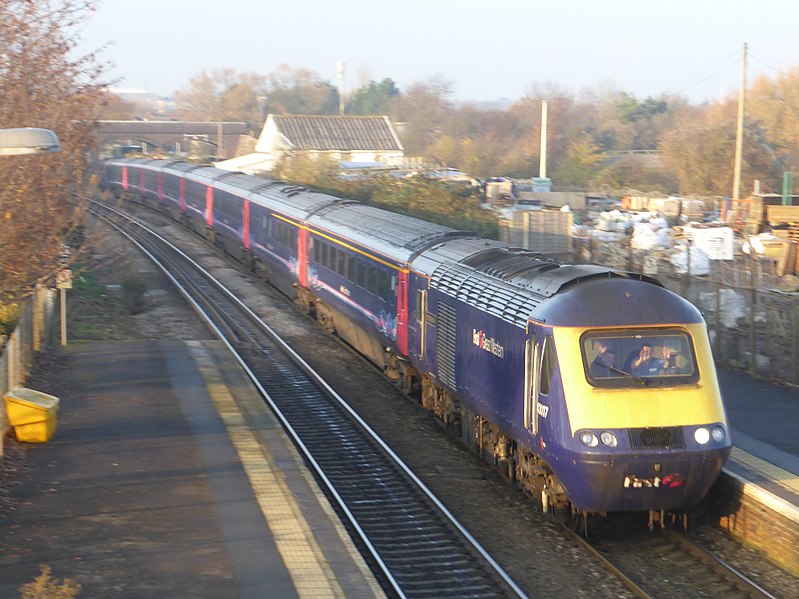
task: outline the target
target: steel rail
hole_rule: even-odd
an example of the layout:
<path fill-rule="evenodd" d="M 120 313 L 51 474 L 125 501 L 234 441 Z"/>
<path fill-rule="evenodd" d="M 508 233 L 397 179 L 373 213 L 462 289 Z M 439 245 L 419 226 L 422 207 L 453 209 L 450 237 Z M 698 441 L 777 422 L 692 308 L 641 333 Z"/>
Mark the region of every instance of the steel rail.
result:
<path fill-rule="evenodd" d="M 678 547 L 691 555 L 709 571 L 714 573 L 752 599 L 777 599 L 777 598 L 703 546 L 697 541 L 683 533 L 672 529 L 663 529 L 659 532 L 668 543 L 675 547 Z M 562 528 L 568 535 L 601 562 L 603 566 L 611 572 L 637 597 L 641 599 L 651 599 L 652 595 L 648 592 L 618 565 L 587 539 L 563 523 Z"/>

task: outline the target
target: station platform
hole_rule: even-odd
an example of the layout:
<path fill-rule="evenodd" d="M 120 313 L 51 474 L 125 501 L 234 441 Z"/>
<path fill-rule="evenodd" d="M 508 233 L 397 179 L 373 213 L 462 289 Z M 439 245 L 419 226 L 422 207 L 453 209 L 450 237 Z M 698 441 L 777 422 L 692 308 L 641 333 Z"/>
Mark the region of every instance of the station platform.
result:
<path fill-rule="evenodd" d="M 731 370 L 719 369 L 718 373 L 732 434 L 733 448 L 721 475 L 708 496 L 707 502 L 717 524 L 747 545 L 758 550 L 789 573 L 799 577 L 799 437 L 796 432 L 799 421 L 799 393 L 793 387 L 771 384 Z"/>
<path fill-rule="evenodd" d="M 732 432 L 734 446 L 726 467 L 728 471 L 774 495 L 795 508 L 799 523 L 799 391 L 787 386 L 771 384 L 728 369 L 718 369 L 718 375 Z"/>
<path fill-rule="evenodd" d="M 69 346 L 60 360 L 65 366 L 39 390 L 61 397 L 57 433 L 49 443 L 28 446 L 29 470 L 10 491 L 10 506 L 0 524 L 0 597 L 19 597 L 19 587 L 36 579 L 42 563 L 51 566 L 53 578 L 71 579 L 82 585 L 81 597 L 141 598 L 150 596 L 203 598 L 382 597 L 383 593 L 288 438 L 263 401 L 217 341 L 166 341 L 83 342 Z"/>

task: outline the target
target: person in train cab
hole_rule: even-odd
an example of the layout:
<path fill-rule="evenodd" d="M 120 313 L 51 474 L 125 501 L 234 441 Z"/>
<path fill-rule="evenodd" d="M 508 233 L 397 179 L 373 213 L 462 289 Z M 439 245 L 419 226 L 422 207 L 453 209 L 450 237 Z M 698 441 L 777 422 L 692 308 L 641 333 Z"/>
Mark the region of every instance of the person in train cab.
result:
<path fill-rule="evenodd" d="M 615 355 L 613 351 L 606 349 L 597 356 L 589 367 L 589 372 L 591 376 L 595 378 L 600 377 L 606 377 L 611 376 L 616 368 L 615 361 Z"/>
<path fill-rule="evenodd" d="M 638 352 L 633 358 L 630 364 L 630 373 L 637 376 L 654 376 L 659 374 L 663 368 L 663 360 L 654 358 L 652 354 L 652 346 L 648 343 L 644 343 Z"/>
<path fill-rule="evenodd" d="M 662 374 L 674 374 L 678 372 L 678 365 L 677 360 L 679 353 L 676 349 L 665 344 L 662 351 L 663 360 L 662 358 Z"/>

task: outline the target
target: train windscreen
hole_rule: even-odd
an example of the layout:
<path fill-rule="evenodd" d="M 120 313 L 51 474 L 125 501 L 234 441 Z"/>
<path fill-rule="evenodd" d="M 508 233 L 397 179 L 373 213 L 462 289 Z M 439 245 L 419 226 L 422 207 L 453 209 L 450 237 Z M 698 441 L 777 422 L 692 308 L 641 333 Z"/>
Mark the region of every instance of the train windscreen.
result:
<path fill-rule="evenodd" d="M 671 386 L 692 383 L 698 381 L 698 373 L 693 345 L 689 333 L 680 329 L 648 330 L 607 331 L 586 333 L 581 337 L 581 349 L 587 380 L 595 387 Z"/>

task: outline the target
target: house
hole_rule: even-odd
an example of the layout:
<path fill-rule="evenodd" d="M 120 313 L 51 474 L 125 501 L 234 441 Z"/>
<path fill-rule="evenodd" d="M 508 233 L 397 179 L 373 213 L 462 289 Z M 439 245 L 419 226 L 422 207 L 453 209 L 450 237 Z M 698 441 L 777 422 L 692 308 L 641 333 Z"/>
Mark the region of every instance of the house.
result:
<path fill-rule="evenodd" d="M 328 156 L 342 163 L 373 164 L 377 163 L 387 166 L 401 166 L 404 158 L 404 150 L 387 116 L 276 115 L 269 114 L 255 147 L 255 152 L 216 163 L 217 168 L 240 171 L 254 174 L 271 170 L 282 157 L 295 155 Z"/>

